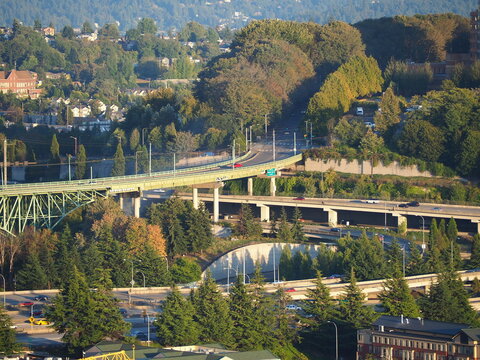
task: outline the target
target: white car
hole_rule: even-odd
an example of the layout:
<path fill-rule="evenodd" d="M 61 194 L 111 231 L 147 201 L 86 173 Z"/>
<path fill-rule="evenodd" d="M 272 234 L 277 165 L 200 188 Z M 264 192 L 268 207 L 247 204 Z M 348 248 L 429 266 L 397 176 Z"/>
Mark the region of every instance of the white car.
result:
<path fill-rule="evenodd" d="M 286 310 L 298 311 L 302 310 L 302 308 L 298 306 L 293 304 L 290 304 L 286 306 Z"/>
<path fill-rule="evenodd" d="M 380 202 L 380 200 L 376 199 L 370 199 L 366 200 L 366 203 L 369 204 L 379 204 Z"/>

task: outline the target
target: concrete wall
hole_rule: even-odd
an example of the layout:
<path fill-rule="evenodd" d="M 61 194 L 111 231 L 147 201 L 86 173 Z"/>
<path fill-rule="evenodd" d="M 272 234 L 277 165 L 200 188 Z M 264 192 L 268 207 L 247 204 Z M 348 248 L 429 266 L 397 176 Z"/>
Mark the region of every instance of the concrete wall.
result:
<path fill-rule="evenodd" d="M 317 171 L 324 172 L 332 169 L 338 172 L 357 174 L 363 174 L 368 175 L 372 174 L 371 161 L 364 161 L 354 160 L 349 162 L 347 159 L 335 160 L 332 159 L 328 160 L 319 160 L 305 159 L 305 171 Z M 416 165 L 410 166 L 403 166 L 395 161 L 386 166 L 381 163 L 381 160 L 373 169 L 373 174 L 380 175 L 395 175 L 409 177 L 432 177 L 431 173 L 427 171 L 420 171 Z"/>
<path fill-rule="evenodd" d="M 312 259 L 316 257 L 319 246 L 313 245 L 282 243 L 267 243 L 262 244 L 251 245 L 234 250 L 224 255 L 211 264 L 205 271 L 211 271 L 213 279 L 219 280 L 227 278 L 227 270 L 229 262 L 230 264 L 230 277 L 235 279 L 237 271 L 239 274 L 243 272 L 243 260 L 245 256 L 245 268 L 247 274 L 252 274 L 255 269 L 255 262 L 258 261 L 264 272 L 273 272 L 273 265 L 275 260 L 277 270 L 283 246 L 289 246 L 293 256 L 296 252 L 300 251 L 304 252 L 308 250 Z M 280 279 L 282 270 L 280 267 Z"/>

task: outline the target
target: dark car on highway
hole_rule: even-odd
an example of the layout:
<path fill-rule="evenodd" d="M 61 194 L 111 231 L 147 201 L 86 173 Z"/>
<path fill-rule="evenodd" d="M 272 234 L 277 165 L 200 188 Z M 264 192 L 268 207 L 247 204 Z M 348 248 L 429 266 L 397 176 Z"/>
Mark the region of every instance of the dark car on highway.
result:
<path fill-rule="evenodd" d="M 403 204 L 399 204 L 398 207 L 403 208 L 407 208 L 410 206 L 406 203 L 401 203 Z"/>
<path fill-rule="evenodd" d="M 420 206 L 420 203 L 417 201 L 412 201 L 408 203 L 407 204 L 407 205 L 412 207 L 416 207 Z"/>

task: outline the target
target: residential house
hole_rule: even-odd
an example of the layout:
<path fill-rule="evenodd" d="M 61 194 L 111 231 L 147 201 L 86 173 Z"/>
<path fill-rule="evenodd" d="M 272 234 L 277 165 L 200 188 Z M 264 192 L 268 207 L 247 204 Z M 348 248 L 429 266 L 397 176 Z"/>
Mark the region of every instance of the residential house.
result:
<path fill-rule="evenodd" d="M 55 28 L 53 27 L 44 27 L 46 28 L 42 28 L 42 32 L 44 35 L 45 36 L 51 36 L 51 37 L 55 36 Z"/>
<path fill-rule="evenodd" d="M 90 115 L 91 114 L 91 110 L 90 106 L 77 105 L 79 106 L 74 106 L 70 107 L 70 109 L 72 112 L 74 117 L 77 117 L 84 118 Z"/>
<path fill-rule="evenodd" d="M 29 97 L 35 99 L 39 97 L 42 91 L 42 90 L 37 88 L 38 84 L 38 76 L 35 72 L 27 71 L 12 70 L 10 71 L 0 71 L 0 92 L 5 93 L 11 92 L 16 94 L 20 97 Z"/>
<path fill-rule="evenodd" d="M 74 117 L 74 123 L 73 127 L 81 131 L 92 130 L 97 129 L 101 132 L 106 132 L 110 131 L 112 125 L 112 121 L 108 119 L 102 119 L 94 117 Z"/>
<path fill-rule="evenodd" d="M 420 318 L 409 318 L 402 316 L 390 316 L 385 315 L 376 320 L 371 329 L 357 330 L 357 359 L 414 360 L 476 360 L 480 358 L 480 328 L 471 328 L 466 324 L 461 324 L 427 320 Z"/>

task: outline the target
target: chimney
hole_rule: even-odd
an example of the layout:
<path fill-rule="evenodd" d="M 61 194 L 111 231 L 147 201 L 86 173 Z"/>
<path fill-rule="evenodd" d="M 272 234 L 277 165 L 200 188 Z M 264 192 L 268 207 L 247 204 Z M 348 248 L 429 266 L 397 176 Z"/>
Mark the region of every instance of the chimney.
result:
<path fill-rule="evenodd" d="M 401 323 L 402 325 L 403 323 L 403 315 L 402 313 L 400 317 Z"/>

